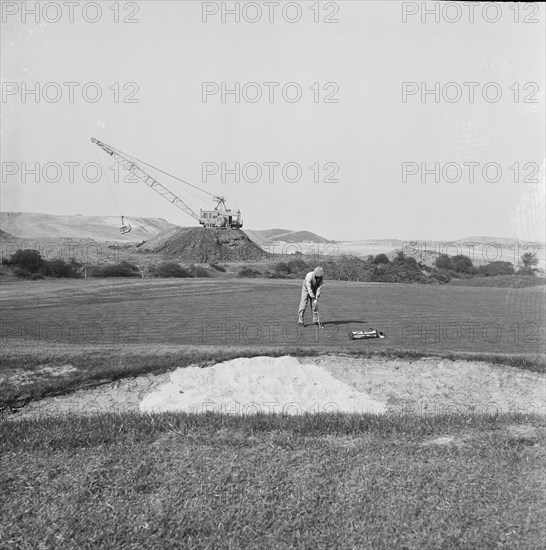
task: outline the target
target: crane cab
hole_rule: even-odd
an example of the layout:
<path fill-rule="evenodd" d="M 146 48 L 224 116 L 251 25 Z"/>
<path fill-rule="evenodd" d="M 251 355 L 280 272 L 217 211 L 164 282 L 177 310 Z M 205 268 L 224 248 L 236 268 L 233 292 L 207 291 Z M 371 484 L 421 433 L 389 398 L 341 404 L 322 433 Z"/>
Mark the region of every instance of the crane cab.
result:
<path fill-rule="evenodd" d="M 237 229 L 243 227 L 242 217 L 240 211 L 228 210 L 223 211 L 215 210 L 207 211 L 201 210 L 200 213 L 199 223 L 207 228 L 214 227 L 224 229 Z"/>
<path fill-rule="evenodd" d="M 200 212 L 199 223 L 206 228 L 210 228 L 213 227 L 221 229 L 237 229 L 242 228 L 243 224 L 242 217 L 240 210 L 231 210 L 226 207 L 224 197 L 215 197 L 218 203 L 214 210 L 201 210 Z"/>

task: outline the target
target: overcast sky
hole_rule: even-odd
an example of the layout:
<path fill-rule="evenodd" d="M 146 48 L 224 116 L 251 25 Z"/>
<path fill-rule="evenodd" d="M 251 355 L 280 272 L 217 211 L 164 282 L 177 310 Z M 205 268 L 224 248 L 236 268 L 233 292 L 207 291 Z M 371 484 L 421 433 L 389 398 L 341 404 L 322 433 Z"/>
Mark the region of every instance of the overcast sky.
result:
<path fill-rule="evenodd" d="M 228 206 L 242 209 L 245 228 L 307 230 L 338 240 L 382 238 L 455 240 L 469 236 L 515 237 L 521 240 L 544 240 L 544 7 L 506 4 L 491 10 L 479 2 L 472 17 L 467 6 L 453 4 L 438 17 L 421 13 L 422 3 L 356 1 L 300 2 L 295 6 L 240 2 L 240 23 L 222 10 L 234 8 L 235 2 L 142 1 L 138 2 L 101 2 L 102 14 L 84 1 L 70 7 L 53 1 L 45 14 L 24 13 L 22 3 L 2 2 L 2 211 L 113 215 L 161 217 L 184 226 L 198 224 L 141 183 L 115 183 L 111 159 L 89 141 L 95 137 L 209 191 L 227 196 Z M 103 176 L 99 182 L 83 181 L 82 165 L 101 162 Z M 23 162 L 28 169 L 56 162 L 62 169 L 58 183 L 54 164 L 44 173 L 22 177 Z M 240 162 L 241 176 L 239 183 L 228 173 L 222 183 L 220 167 L 232 170 Z M 222 83 L 231 90 L 240 82 L 239 103 L 229 93 L 222 102 Z M 206 204 L 181 192 L 181 197 L 197 210 Z M 433 91 L 437 81 L 441 93 L 422 96 L 423 84 Z M 39 100 L 27 91 L 39 84 Z M 62 163 L 74 163 L 74 182 L 70 181 L 70 168 Z M 204 162 L 211 173 L 203 184 Z M 203 99 L 203 82 L 211 93 Z M 257 180 L 256 163 L 262 170 L 261 180 Z M 98 88 L 103 96 L 93 103 Z M 433 171 L 438 162 L 439 182 Z"/>

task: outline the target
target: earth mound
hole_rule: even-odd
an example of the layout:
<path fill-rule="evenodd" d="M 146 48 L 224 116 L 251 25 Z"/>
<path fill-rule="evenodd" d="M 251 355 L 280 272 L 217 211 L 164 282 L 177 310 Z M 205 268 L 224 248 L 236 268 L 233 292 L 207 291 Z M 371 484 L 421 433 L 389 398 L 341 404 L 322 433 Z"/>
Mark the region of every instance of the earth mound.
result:
<path fill-rule="evenodd" d="M 137 248 L 144 251 L 158 253 L 188 262 L 205 263 L 224 261 L 248 261 L 268 259 L 270 255 L 255 243 L 242 231 L 238 229 L 208 229 L 193 227 L 191 228 L 183 228 L 171 231 L 140 244 Z"/>

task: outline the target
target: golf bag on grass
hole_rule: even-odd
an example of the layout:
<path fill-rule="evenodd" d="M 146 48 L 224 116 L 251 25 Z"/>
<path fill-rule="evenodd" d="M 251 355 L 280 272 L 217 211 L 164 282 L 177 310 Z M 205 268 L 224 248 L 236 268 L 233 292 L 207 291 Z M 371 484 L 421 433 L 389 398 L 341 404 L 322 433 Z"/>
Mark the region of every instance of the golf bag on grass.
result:
<path fill-rule="evenodd" d="M 352 340 L 358 339 L 385 338 L 386 336 L 384 333 L 371 328 L 366 331 L 349 331 L 349 338 Z"/>

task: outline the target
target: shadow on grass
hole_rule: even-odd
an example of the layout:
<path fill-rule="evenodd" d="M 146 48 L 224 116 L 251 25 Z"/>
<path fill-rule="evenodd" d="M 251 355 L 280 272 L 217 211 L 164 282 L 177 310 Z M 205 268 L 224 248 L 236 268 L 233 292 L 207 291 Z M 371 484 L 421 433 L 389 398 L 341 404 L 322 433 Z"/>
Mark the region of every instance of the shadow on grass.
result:
<path fill-rule="evenodd" d="M 363 320 L 334 320 L 332 321 L 324 321 L 320 323 L 323 325 L 334 326 L 352 324 L 357 323 L 361 324 L 365 324 L 367 322 Z"/>

